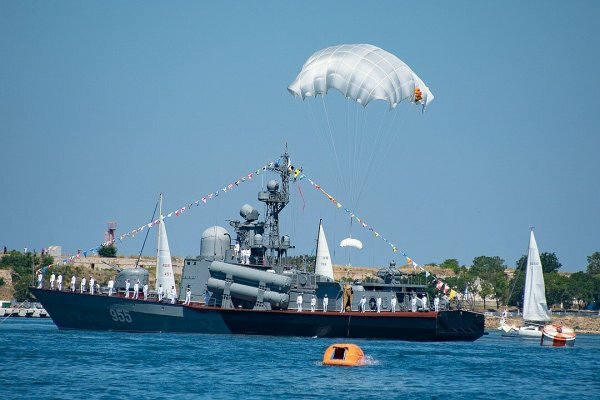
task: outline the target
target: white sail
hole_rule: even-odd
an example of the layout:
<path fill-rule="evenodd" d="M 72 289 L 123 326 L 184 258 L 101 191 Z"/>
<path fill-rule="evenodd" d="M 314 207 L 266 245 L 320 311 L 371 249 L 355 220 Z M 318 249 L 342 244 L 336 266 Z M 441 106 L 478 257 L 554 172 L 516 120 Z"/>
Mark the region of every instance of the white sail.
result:
<path fill-rule="evenodd" d="M 157 261 L 156 270 L 156 290 L 158 290 L 159 284 L 161 284 L 165 293 L 172 289 L 171 288 L 175 286 L 171 257 L 164 219 L 162 212 L 162 193 L 160 199 L 160 210 L 159 208 L 160 221 L 158 225 Z"/>
<path fill-rule="evenodd" d="M 324 276 L 332 280 L 333 280 L 333 271 L 330 253 L 327 242 L 322 225 L 320 223 L 319 230 L 316 258 L 315 273 L 318 275 Z"/>
<path fill-rule="evenodd" d="M 543 322 L 551 320 L 548 310 L 545 294 L 545 287 L 542 266 L 536 241 L 532 230 L 530 234 L 529 250 L 528 253 L 526 275 L 524 294 L 523 319 L 526 321 Z"/>

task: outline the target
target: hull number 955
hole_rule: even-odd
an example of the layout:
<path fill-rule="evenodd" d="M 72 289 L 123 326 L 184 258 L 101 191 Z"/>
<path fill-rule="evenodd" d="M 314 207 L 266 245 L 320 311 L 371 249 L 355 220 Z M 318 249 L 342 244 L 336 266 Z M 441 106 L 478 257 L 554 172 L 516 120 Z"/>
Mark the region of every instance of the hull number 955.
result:
<path fill-rule="evenodd" d="M 115 309 L 111 308 L 110 310 L 110 314 L 113 321 L 118 322 L 127 323 L 131 323 L 132 321 L 131 314 L 130 316 L 129 311 L 120 309 Z"/>

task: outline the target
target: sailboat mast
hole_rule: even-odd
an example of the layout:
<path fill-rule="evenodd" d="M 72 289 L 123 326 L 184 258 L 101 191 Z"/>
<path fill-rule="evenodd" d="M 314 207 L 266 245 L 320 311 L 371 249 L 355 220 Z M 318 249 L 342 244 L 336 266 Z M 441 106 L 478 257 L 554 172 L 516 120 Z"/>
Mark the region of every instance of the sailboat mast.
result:
<path fill-rule="evenodd" d="M 157 250 L 156 263 L 157 261 L 156 268 L 156 282 L 157 282 L 156 286 L 158 287 L 158 283 L 160 279 L 159 276 L 161 270 L 160 266 L 161 258 L 160 260 L 161 244 L 161 234 L 162 226 L 159 226 L 157 230 Z M 163 225 L 162 206 L 163 196 L 161 192 L 159 195 L 159 215 L 158 219 L 159 221 L 159 225 Z"/>
<path fill-rule="evenodd" d="M 160 224 L 164 223 L 163 222 L 162 208 L 163 196 L 161 192 L 159 195 L 159 215 L 158 219 Z M 160 252 L 161 246 L 161 231 L 160 226 L 158 230 L 157 228 L 157 263 L 158 261 L 158 257 Z M 157 269 L 157 278 L 158 276 L 158 267 Z"/>

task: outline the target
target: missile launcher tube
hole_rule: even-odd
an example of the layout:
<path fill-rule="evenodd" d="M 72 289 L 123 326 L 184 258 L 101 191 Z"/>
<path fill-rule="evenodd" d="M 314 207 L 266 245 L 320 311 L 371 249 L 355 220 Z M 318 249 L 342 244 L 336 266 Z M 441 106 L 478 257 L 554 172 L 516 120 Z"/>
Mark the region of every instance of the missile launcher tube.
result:
<path fill-rule="evenodd" d="M 225 279 L 226 275 L 230 274 L 235 282 L 245 284 L 258 286 L 258 283 L 262 281 L 266 285 L 272 289 L 278 289 L 278 291 L 289 291 L 291 284 L 291 278 L 289 277 L 269 272 L 266 272 L 250 268 L 226 263 L 218 261 L 215 261 L 210 264 L 209 269 L 212 277 Z"/>
<path fill-rule="evenodd" d="M 259 293 L 259 289 L 255 287 L 240 284 L 236 283 L 232 283 L 230 287 L 230 293 L 233 297 L 248 301 L 256 301 Z M 276 305 L 281 306 L 287 305 L 289 299 L 289 295 L 285 293 L 279 293 L 267 290 L 263 293 L 263 301 Z M 207 282 L 207 286 L 209 290 L 217 290 L 221 291 L 225 290 L 226 282 L 223 280 L 210 277 Z"/>

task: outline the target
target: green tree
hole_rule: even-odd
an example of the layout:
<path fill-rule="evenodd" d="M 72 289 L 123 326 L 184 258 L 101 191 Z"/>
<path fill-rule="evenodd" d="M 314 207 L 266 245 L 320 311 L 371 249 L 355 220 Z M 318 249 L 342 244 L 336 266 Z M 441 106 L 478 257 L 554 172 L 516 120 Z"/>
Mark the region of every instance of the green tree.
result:
<path fill-rule="evenodd" d="M 21 253 L 14 250 L 0 259 L 0 269 L 8 269 L 12 270 L 11 276 L 15 290 L 14 296 L 17 301 L 29 300 L 33 299 L 32 295 L 28 292 L 28 287 L 34 283 L 34 271 L 42 267 L 52 265 L 54 261 L 52 257 L 47 255 L 41 256 L 34 253 Z"/>
<path fill-rule="evenodd" d="M 98 255 L 102 257 L 113 258 L 115 258 L 117 254 L 117 250 L 116 247 L 112 244 L 105 246 L 101 246 L 99 250 L 98 251 Z"/>
<path fill-rule="evenodd" d="M 484 308 L 485 306 L 485 298 L 493 295 L 496 301 L 496 306 L 499 307 L 501 303 L 505 303 L 507 299 L 508 280 L 505 274 L 506 267 L 504 264 L 504 260 L 497 256 L 492 257 L 484 256 L 480 256 L 475 258 L 469 272 L 473 278 L 479 278 L 481 288 L 479 292 L 480 296 L 484 299 Z"/>
<path fill-rule="evenodd" d="M 554 305 L 561 305 L 568 308 L 572 299 L 570 284 L 570 280 L 567 276 L 554 272 L 544 274 L 544 278 L 546 299 L 548 307 L 552 307 Z"/>
<path fill-rule="evenodd" d="M 542 264 L 542 268 L 544 273 L 557 272 L 562 266 L 557 257 L 555 253 L 549 253 L 545 252 L 540 254 L 540 259 Z"/>
<path fill-rule="evenodd" d="M 451 269 L 455 274 L 459 274 L 461 270 L 461 267 L 457 259 L 446 259 L 446 260 L 442 262 L 439 266 L 441 268 L 447 269 Z"/>
<path fill-rule="evenodd" d="M 314 272 L 316 257 L 313 255 L 304 254 L 306 255 L 300 255 L 289 257 L 287 261 L 290 265 L 293 265 L 300 269 L 306 268 L 308 272 Z"/>
<path fill-rule="evenodd" d="M 570 295 L 577 300 L 577 305 L 579 309 L 585 307 L 587 303 L 594 301 L 594 281 L 589 274 L 582 272 L 577 272 L 570 276 L 568 285 L 569 289 Z"/>
<path fill-rule="evenodd" d="M 494 288 L 489 282 L 485 281 L 481 281 L 480 287 L 479 294 L 482 298 L 484 302 L 484 309 L 487 309 L 486 303 L 486 299 L 490 296 L 494 294 Z"/>
<path fill-rule="evenodd" d="M 595 303 L 596 307 L 600 307 L 600 275 L 594 275 L 591 277 L 593 288 L 593 300 Z"/>
<path fill-rule="evenodd" d="M 600 273 L 600 252 L 594 252 L 592 255 L 587 257 L 588 264 L 587 267 L 587 273 L 591 275 L 599 275 Z"/>

